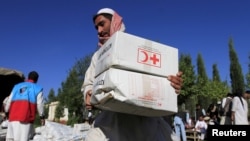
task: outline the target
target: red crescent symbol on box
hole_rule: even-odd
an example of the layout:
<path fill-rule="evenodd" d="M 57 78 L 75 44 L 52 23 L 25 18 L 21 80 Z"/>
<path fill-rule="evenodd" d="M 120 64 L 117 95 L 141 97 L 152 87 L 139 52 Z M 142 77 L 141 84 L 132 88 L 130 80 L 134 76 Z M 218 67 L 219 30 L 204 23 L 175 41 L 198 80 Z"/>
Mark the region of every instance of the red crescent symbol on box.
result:
<path fill-rule="evenodd" d="M 148 60 L 148 54 L 144 51 L 140 51 L 144 54 L 145 58 L 146 59 L 140 61 L 144 62 L 147 62 Z"/>

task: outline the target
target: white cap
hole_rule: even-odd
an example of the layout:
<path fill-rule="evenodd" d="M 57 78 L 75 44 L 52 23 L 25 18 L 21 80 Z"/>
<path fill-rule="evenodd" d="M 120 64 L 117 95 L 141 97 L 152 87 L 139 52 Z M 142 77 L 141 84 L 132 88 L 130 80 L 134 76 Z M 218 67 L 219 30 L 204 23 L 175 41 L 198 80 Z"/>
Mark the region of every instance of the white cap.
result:
<path fill-rule="evenodd" d="M 115 12 L 115 11 L 109 8 L 104 8 L 100 9 L 97 13 L 97 15 L 105 13 L 113 15 Z"/>

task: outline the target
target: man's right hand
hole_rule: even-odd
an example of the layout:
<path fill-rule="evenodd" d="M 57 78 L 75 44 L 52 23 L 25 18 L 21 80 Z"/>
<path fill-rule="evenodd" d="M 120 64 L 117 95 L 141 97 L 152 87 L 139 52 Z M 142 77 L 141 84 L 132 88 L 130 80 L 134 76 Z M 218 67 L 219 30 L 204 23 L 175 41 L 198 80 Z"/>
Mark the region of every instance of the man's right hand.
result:
<path fill-rule="evenodd" d="M 86 108 L 86 109 L 91 110 L 92 108 L 92 106 L 90 102 L 91 100 L 92 90 L 90 90 L 86 93 L 85 102 L 86 106 L 85 104 Z"/>

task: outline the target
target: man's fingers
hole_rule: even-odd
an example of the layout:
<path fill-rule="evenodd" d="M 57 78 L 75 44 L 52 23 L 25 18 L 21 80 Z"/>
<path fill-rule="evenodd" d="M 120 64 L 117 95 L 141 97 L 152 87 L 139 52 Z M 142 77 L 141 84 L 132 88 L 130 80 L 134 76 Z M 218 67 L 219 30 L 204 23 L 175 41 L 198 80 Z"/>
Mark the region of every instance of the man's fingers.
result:
<path fill-rule="evenodd" d="M 90 89 L 87 93 L 85 101 L 85 104 L 86 108 L 90 110 L 91 108 L 92 110 L 92 106 L 90 102 L 91 100 L 92 91 Z"/>

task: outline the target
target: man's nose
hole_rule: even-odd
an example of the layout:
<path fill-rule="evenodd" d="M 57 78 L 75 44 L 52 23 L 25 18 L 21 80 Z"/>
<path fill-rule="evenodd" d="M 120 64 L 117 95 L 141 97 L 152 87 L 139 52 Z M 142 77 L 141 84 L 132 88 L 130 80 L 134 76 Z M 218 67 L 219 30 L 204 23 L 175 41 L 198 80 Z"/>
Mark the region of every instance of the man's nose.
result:
<path fill-rule="evenodd" d="M 103 32 L 103 28 L 99 26 L 97 30 L 99 35 Z"/>

